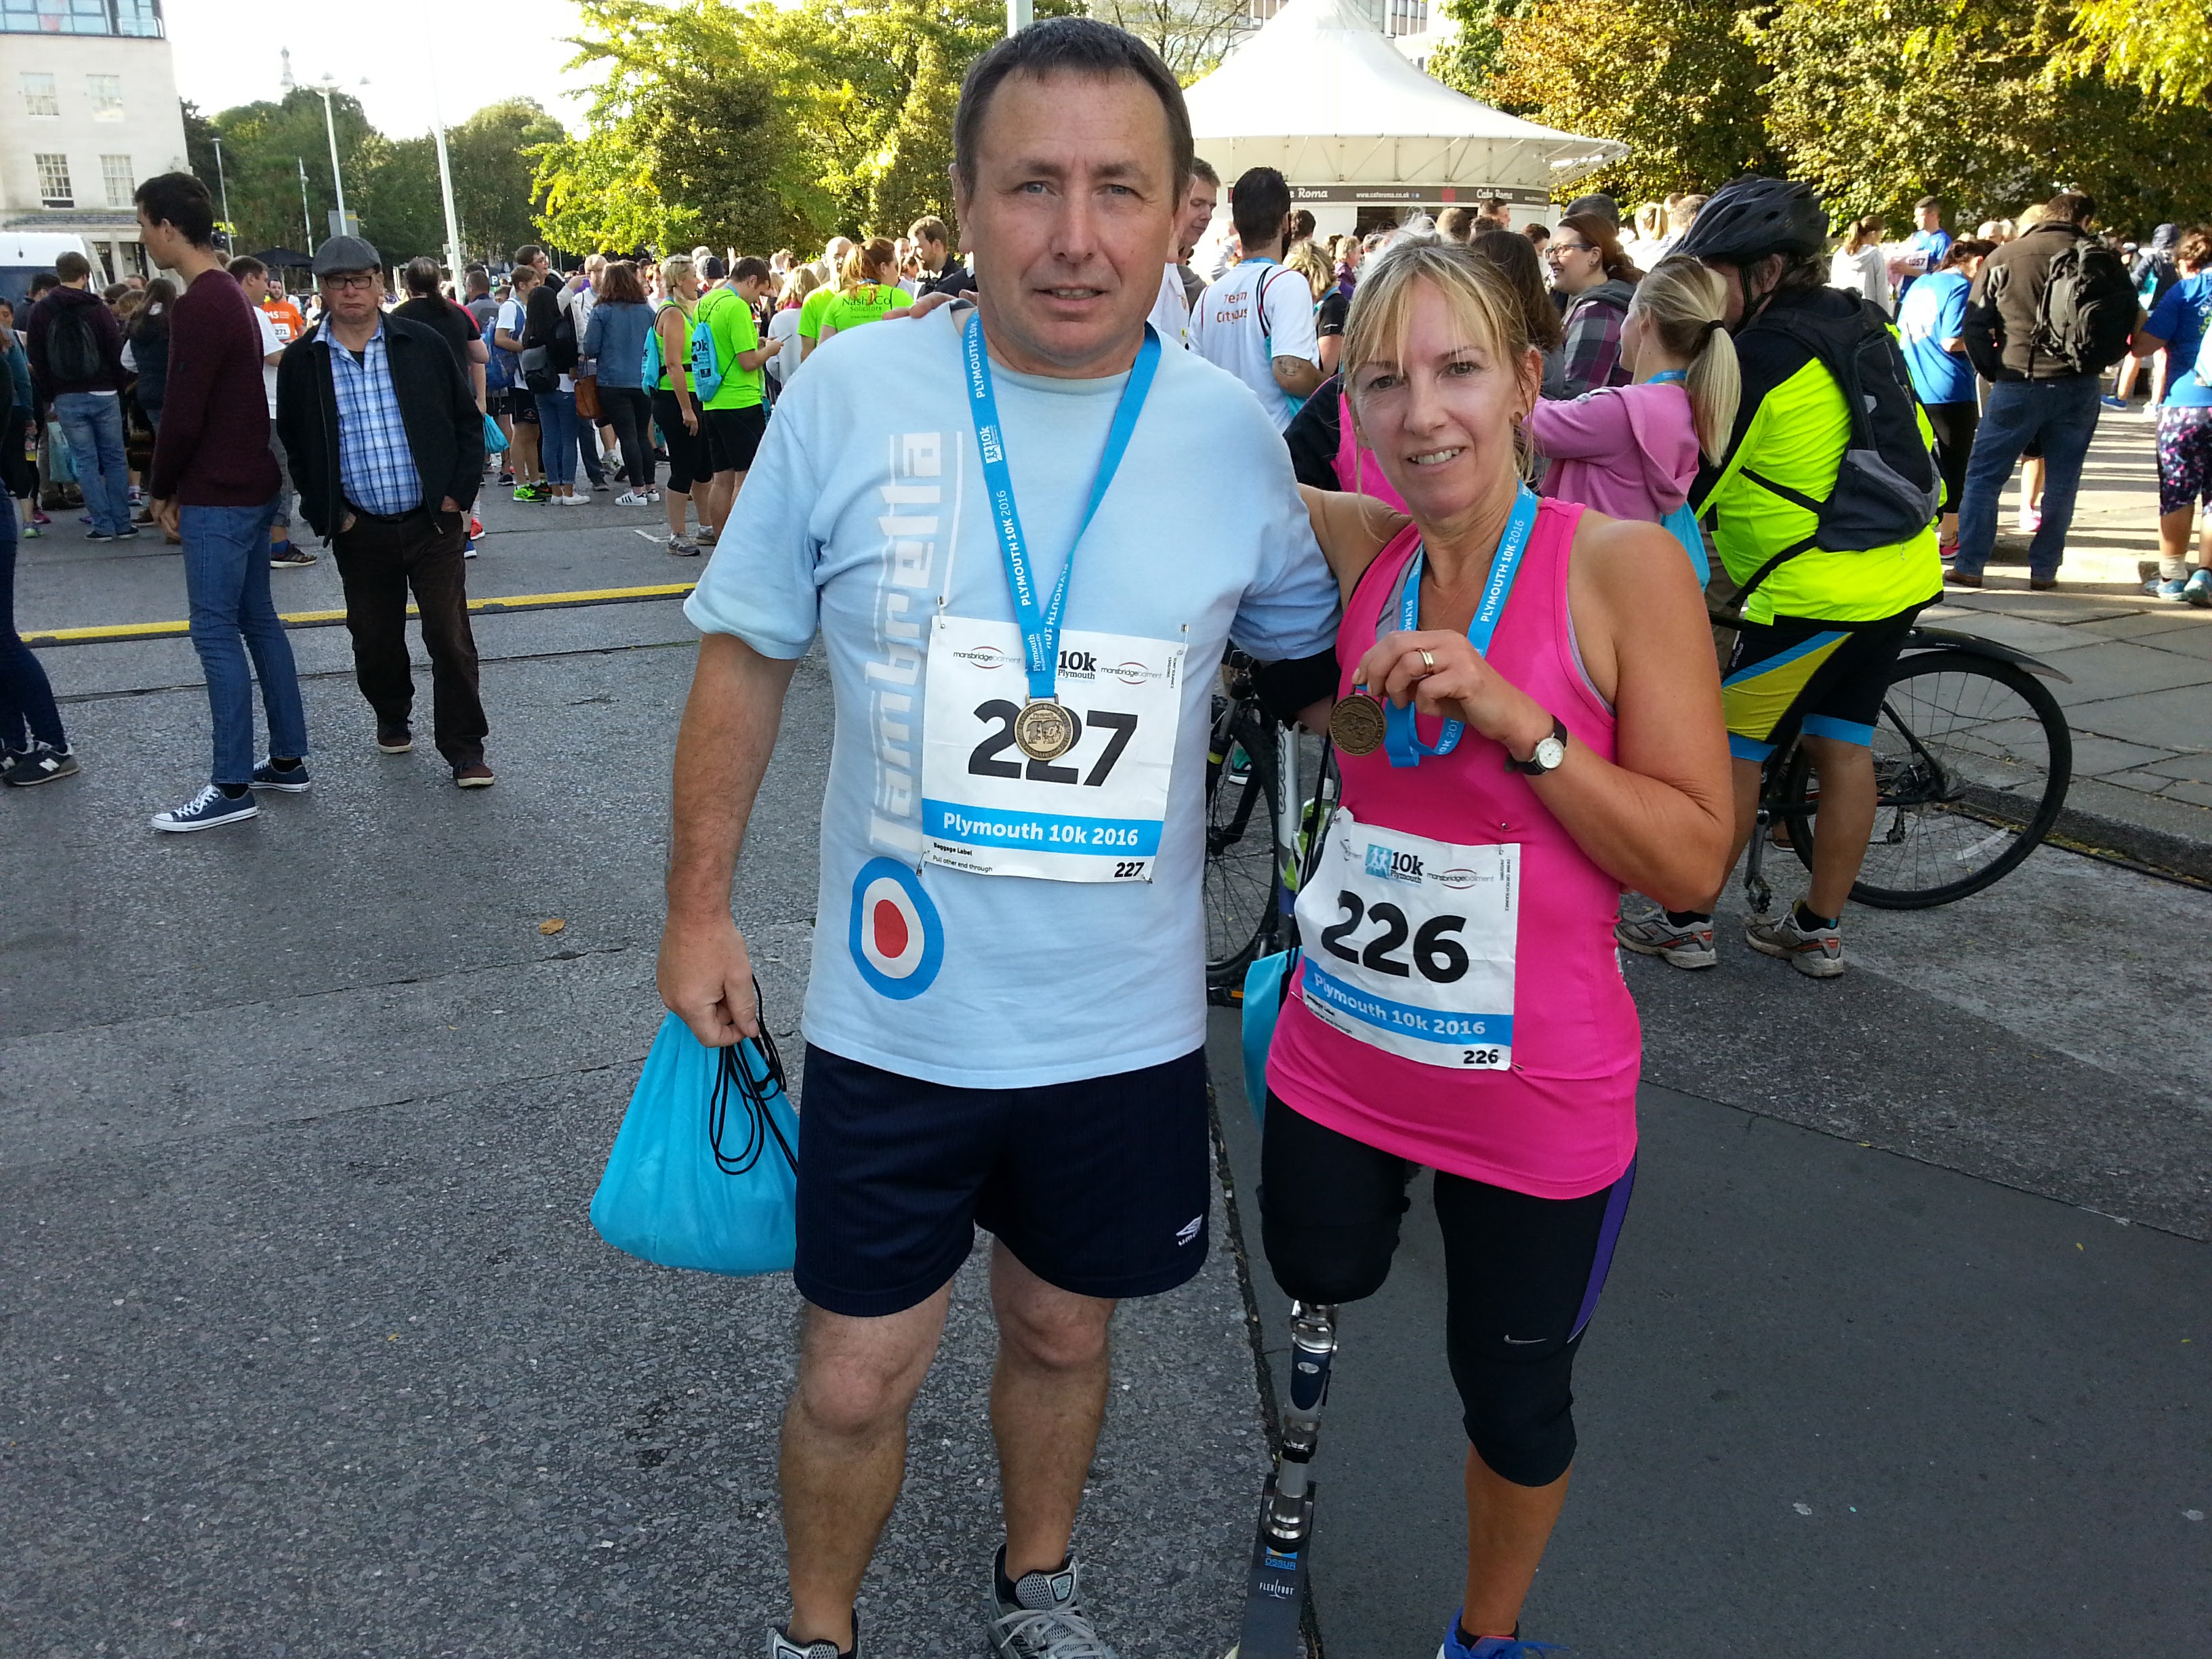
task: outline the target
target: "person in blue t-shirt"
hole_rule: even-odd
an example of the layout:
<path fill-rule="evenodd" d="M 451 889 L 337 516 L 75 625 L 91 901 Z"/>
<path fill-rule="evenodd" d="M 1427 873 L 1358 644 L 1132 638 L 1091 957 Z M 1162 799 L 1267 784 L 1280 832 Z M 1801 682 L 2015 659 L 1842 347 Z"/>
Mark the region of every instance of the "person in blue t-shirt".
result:
<path fill-rule="evenodd" d="M 1935 435 L 1944 486 L 1939 538 L 1941 556 L 1948 561 L 1956 554 L 1958 508 L 1978 418 L 1978 389 L 1975 374 L 1965 354 L 1964 317 L 1972 282 L 1994 244 L 1967 238 L 1953 245 L 1934 271 L 1913 283 L 1901 302 L 1896 322 L 1913 388 L 1926 410 Z"/>
<path fill-rule="evenodd" d="M 2212 367 L 2203 343 L 2212 331 L 2212 227 L 2197 226 L 2180 236 L 2174 252 L 2179 277 L 2160 299 L 2133 337 L 2132 350 L 2140 360 L 2166 349 L 2169 368 L 2164 401 L 2158 410 L 2160 574 L 2145 584 L 2146 593 L 2212 609 L 2212 516 L 2208 516 L 2193 572 L 2187 561 L 2192 520 L 2200 501 L 2212 507 Z"/>
<path fill-rule="evenodd" d="M 782 398 L 687 612 L 703 635 L 678 745 L 659 990 L 702 1043 L 726 1047 L 760 1029 L 747 950 L 730 909 L 735 862 L 796 668 L 819 638 L 836 720 L 823 801 L 797 1184 L 796 1285 L 809 1305 L 782 1441 L 781 1487 L 793 1615 L 768 1644 L 776 1659 L 837 1659 L 855 1646 L 853 1599 L 902 1480 L 908 1414 L 945 1327 L 951 1279 L 985 1226 L 1000 1340 L 992 1401 L 1007 1537 L 991 1577 L 990 1651 L 1110 1655 L 1088 1620 L 1069 1543 L 1108 1391 L 1108 1330 L 1115 1302 L 1187 1282 L 1206 1255 L 1210 1181 L 1201 878 L 1211 690 L 1230 638 L 1263 662 L 1328 659 L 1338 597 L 1271 419 L 1242 384 L 1146 327 L 1194 158 L 1179 85 L 1152 47 L 1106 24 L 1072 15 L 1041 21 L 995 45 L 969 70 L 954 125 L 957 222 L 976 262 L 976 301 L 824 339 Z"/>
<path fill-rule="evenodd" d="M 1896 281 L 1899 301 L 1920 277 L 1939 270 L 1952 248 L 1954 239 L 1942 225 L 1942 205 L 1938 198 L 1931 196 L 1921 198 L 1915 206 L 1917 228 L 1906 243 L 1908 252 L 1890 263 L 1890 273 Z"/>

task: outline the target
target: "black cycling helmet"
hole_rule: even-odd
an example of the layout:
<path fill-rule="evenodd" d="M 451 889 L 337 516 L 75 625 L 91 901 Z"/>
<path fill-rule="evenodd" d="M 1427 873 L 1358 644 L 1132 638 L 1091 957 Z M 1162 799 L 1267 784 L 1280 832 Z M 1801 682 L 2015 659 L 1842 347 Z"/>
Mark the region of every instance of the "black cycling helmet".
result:
<path fill-rule="evenodd" d="M 1725 184 L 1710 198 L 1673 252 L 1741 266 L 1775 254 L 1811 256 L 1826 251 L 1829 220 L 1811 185 L 1749 174 Z"/>

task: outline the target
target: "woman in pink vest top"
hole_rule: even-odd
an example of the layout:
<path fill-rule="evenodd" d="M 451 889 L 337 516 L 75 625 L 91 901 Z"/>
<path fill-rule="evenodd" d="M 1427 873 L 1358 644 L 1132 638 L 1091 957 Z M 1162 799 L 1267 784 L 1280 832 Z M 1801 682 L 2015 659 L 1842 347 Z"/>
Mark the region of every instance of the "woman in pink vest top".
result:
<path fill-rule="evenodd" d="M 1265 1249 L 1278 1283 L 1300 1303 L 1330 1305 L 1373 1294 L 1387 1273 L 1413 1166 L 1431 1166 L 1448 1268 L 1447 1356 L 1465 1408 L 1469 1549 L 1464 1602 L 1439 1658 L 1520 1655 L 1519 1610 L 1564 1498 L 1575 1442 L 1569 1386 L 1573 1358 L 1605 1276 L 1633 1177 L 1640 1030 L 1611 938 L 1620 888 L 1701 901 L 1719 882 L 1729 842 L 1729 762 L 1702 595 L 1667 532 L 1533 495 L 1518 481 L 1516 430 L 1537 398 L 1541 362 L 1508 286 L 1463 247 L 1395 248 L 1363 277 L 1348 322 L 1343 363 L 1357 434 L 1411 518 L 1359 496 L 1308 491 L 1316 531 L 1345 595 L 1338 646 L 1342 801 L 1297 908 L 1305 954 L 1277 1025 L 1267 1071 L 1261 1207 Z"/>

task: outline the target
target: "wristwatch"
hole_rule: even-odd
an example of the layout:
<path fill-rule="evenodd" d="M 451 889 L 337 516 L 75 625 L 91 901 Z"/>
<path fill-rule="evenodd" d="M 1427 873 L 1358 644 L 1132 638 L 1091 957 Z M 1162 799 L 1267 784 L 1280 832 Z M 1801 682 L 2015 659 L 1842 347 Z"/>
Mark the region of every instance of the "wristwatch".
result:
<path fill-rule="evenodd" d="M 1556 770 L 1565 759 L 1568 732 L 1562 720 L 1554 715 L 1552 733 L 1538 741 L 1528 760 L 1516 759 L 1509 749 L 1504 763 L 1507 770 L 1533 776 L 1540 776 Z"/>

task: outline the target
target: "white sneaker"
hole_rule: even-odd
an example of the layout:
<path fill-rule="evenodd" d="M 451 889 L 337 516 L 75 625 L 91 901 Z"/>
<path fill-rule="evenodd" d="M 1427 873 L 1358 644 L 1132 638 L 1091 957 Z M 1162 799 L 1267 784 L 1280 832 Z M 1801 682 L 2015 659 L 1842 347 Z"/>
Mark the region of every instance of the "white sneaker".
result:
<path fill-rule="evenodd" d="M 799 1644 L 789 1638 L 784 1628 L 772 1626 L 769 1632 L 768 1659 L 843 1659 L 843 1656 L 834 1643 L 826 1639 Z M 856 1607 L 853 1617 L 854 1636 L 854 1659 L 860 1659 L 860 1621 Z"/>
<path fill-rule="evenodd" d="M 630 490 L 616 496 L 614 504 L 625 507 L 645 507 L 653 505 L 658 498 L 653 492 Z"/>
<path fill-rule="evenodd" d="M 1838 928 L 1830 927 L 1808 931 L 1799 927 L 1795 907 L 1778 918 L 1769 915 L 1750 915 L 1744 920 L 1746 941 L 1757 951 L 1786 960 L 1800 973 L 1814 977 L 1833 977 L 1842 974 L 1845 968 Z"/>
<path fill-rule="evenodd" d="M 1714 929 L 1709 918 L 1700 924 L 1677 927 L 1662 910 L 1644 920 L 1632 921 L 1624 919 L 1616 923 L 1615 936 L 1618 945 L 1638 954 L 1659 957 L 1672 967 L 1686 969 L 1710 969 L 1717 963 Z"/>
<path fill-rule="evenodd" d="M 588 496 L 574 494 L 553 497 L 553 503 L 557 506 L 581 507 L 590 505 Z"/>

